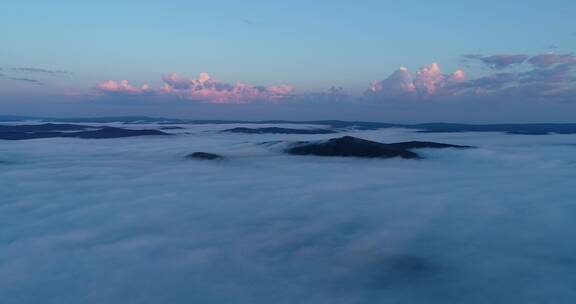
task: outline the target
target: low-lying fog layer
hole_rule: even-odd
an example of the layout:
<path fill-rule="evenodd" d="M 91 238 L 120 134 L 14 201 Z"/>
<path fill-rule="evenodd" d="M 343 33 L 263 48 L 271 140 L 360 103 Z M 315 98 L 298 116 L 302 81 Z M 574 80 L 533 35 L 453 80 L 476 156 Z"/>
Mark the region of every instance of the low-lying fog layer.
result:
<path fill-rule="evenodd" d="M 0 142 L 0 304 L 53 303 L 419 303 L 572 303 L 576 302 L 576 241 L 576 135 L 550 135 L 538 136 L 477 133 L 420 134 L 405 130 L 354 131 L 345 134 L 383 142 L 426 140 L 480 147 L 468 150 L 420 150 L 425 160 L 328 158 L 281 155 L 256 144 L 263 141 L 332 138 L 340 135 L 264 135 L 220 134 L 213 131 L 237 126 L 233 125 L 184 126 L 188 130 L 173 130 L 183 135 L 92 140 L 66 138 Z M 229 159 L 215 162 L 185 159 L 185 155 L 197 151 L 223 154 Z"/>

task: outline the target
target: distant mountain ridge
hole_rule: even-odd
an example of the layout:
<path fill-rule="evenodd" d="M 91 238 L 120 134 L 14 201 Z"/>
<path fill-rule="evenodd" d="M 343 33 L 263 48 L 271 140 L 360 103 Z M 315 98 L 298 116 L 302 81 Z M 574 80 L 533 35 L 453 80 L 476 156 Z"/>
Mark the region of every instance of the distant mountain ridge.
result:
<path fill-rule="evenodd" d="M 0 140 L 23 140 L 45 138 L 79 138 L 92 139 L 117 138 L 139 136 L 162 135 L 172 135 L 168 133 L 153 129 L 141 129 L 137 130 L 105 126 L 98 127 L 94 126 L 70 124 L 65 124 L 43 123 L 45 124 L 25 125 L 4 125 L 0 124 Z"/>
<path fill-rule="evenodd" d="M 334 129 L 345 129 L 347 128 L 365 130 L 372 130 L 386 128 L 405 128 L 417 130 L 418 132 L 431 133 L 478 132 L 503 132 L 511 134 L 542 135 L 553 133 L 562 134 L 576 134 L 576 123 L 545 123 L 489 124 L 437 123 L 401 124 L 378 122 L 327 120 L 293 121 L 287 120 L 265 120 L 259 121 L 237 120 L 196 120 L 163 118 L 140 116 L 98 117 L 78 118 L 58 118 L 4 115 L 0 115 L 0 122 L 13 122 L 31 120 L 46 122 L 77 123 L 113 123 L 136 124 L 147 124 L 152 123 L 164 125 L 165 124 L 295 124 L 318 125 L 328 126 Z"/>

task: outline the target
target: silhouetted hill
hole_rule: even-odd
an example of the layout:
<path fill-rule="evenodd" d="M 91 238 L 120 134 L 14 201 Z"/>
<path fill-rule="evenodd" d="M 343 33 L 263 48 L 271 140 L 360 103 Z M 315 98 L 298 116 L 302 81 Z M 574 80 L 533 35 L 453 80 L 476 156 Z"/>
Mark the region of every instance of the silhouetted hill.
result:
<path fill-rule="evenodd" d="M 194 153 L 187 155 L 186 158 L 192 159 L 211 160 L 221 160 L 226 159 L 221 155 L 212 153 L 204 152 L 194 152 Z"/>
<path fill-rule="evenodd" d="M 347 157 L 380 158 L 386 158 L 399 157 L 409 159 L 416 159 L 421 158 L 418 154 L 409 150 L 420 148 L 469 148 L 469 146 L 462 146 L 430 142 L 421 142 L 415 141 L 390 144 L 386 144 L 358 138 L 350 136 L 330 139 L 326 141 L 304 142 L 299 142 L 284 150 L 285 153 L 296 155 L 336 156 Z"/>
<path fill-rule="evenodd" d="M 338 132 L 328 129 L 302 129 L 284 128 L 276 127 L 256 128 L 239 127 L 235 128 L 220 131 L 226 133 L 232 133 L 255 134 L 333 134 Z"/>
<path fill-rule="evenodd" d="M 6 126 L 0 126 L 0 139 L 9 140 L 22 140 L 44 138 L 77 138 L 96 139 L 115 138 L 139 136 L 152 135 L 171 135 L 158 130 L 147 129 L 139 130 L 127 129 L 112 127 L 100 127 L 76 125 L 56 124 L 42 124 L 40 125 L 28 125 Z"/>

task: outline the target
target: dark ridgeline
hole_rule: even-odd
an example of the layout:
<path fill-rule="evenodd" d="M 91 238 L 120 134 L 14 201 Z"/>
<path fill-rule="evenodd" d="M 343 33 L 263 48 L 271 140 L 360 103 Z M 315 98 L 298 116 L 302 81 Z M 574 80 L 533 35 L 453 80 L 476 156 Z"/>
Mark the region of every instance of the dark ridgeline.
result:
<path fill-rule="evenodd" d="M 398 157 L 408 159 L 419 159 L 423 157 L 410 150 L 424 148 L 472 148 L 469 146 L 464 146 L 430 142 L 426 142 L 416 141 L 387 144 L 372 141 L 349 136 L 330 139 L 325 141 L 307 142 L 298 142 L 283 151 L 286 153 L 296 155 L 335 156 L 346 157 L 380 158 L 389 158 Z"/>
<path fill-rule="evenodd" d="M 194 152 L 194 153 L 187 155 L 186 158 L 191 159 L 211 160 L 223 160 L 226 158 L 222 156 L 217 154 L 205 152 Z"/>
<path fill-rule="evenodd" d="M 333 134 L 338 132 L 330 129 L 295 129 L 291 128 L 271 127 L 258 128 L 236 127 L 238 128 L 227 129 L 220 132 L 223 133 L 232 133 L 255 134 L 315 134 Z"/>
<path fill-rule="evenodd" d="M 165 127 L 160 127 L 160 129 L 165 130 L 181 130 L 185 129 L 185 128 L 177 126 L 163 126 Z"/>
<path fill-rule="evenodd" d="M 390 144 L 387 145 L 392 146 L 402 149 L 410 149 L 433 148 L 462 148 L 460 149 L 467 148 L 473 148 L 473 146 L 461 145 L 457 145 L 441 143 L 432 142 L 424 141 L 411 141 L 407 142 L 402 142 Z"/>
<path fill-rule="evenodd" d="M 560 134 L 576 134 L 576 124 L 572 123 L 543 123 L 521 124 L 487 124 L 483 125 L 463 124 L 441 123 L 428 123 L 424 124 L 408 125 L 408 128 L 417 129 L 422 133 L 443 133 L 466 132 L 501 132 L 510 134 L 531 135 L 544 135 L 553 133 Z"/>
<path fill-rule="evenodd" d="M 0 132 L 32 132 L 55 131 L 78 131 L 92 129 L 97 128 L 97 127 L 82 125 L 70 124 L 66 124 L 44 123 L 46 124 L 26 125 L 0 125 Z"/>
<path fill-rule="evenodd" d="M 321 132 L 329 132 L 336 133 L 337 129 L 373 130 L 387 128 L 404 128 L 413 129 L 418 132 L 433 133 L 474 132 L 502 132 L 512 134 L 521 134 L 536 135 L 556 133 L 559 134 L 576 134 L 576 123 L 530 123 L 508 124 L 472 124 L 450 123 L 431 123 L 409 124 L 357 121 L 325 120 L 301 121 L 277 120 L 252 121 L 244 120 L 197 120 L 181 119 L 159 118 L 140 116 L 110 117 L 82 118 L 57 118 L 14 116 L 0 115 L 0 121 L 11 122 L 18 121 L 33 120 L 49 122 L 78 123 L 110 123 L 114 122 L 128 124 L 157 124 L 161 125 L 182 124 L 284 124 L 319 125 L 330 127 L 332 129 L 315 129 Z M 268 128 L 253 128 L 264 130 L 251 132 L 290 134 L 330 134 L 328 133 L 286 133 L 292 130 L 298 130 L 294 132 L 301 132 L 297 129 L 278 128 L 275 132 L 274 130 L 267 131 Z M 250 128 L 243 128 L 235 133 L 248 133 Z"/>
<path fill-rule="evenodd" d="M 9 140 L 23 140 L 45 138 L 76 138 L 95 139 L 118 138 L 138 136 L 159 135 L 171 135 L 171 134 L 152 129 L 128 129 L 113 127 L 106 127 L 66 124 L 42 124 L 38 125 L 0 125 L 0 139 Z"/>

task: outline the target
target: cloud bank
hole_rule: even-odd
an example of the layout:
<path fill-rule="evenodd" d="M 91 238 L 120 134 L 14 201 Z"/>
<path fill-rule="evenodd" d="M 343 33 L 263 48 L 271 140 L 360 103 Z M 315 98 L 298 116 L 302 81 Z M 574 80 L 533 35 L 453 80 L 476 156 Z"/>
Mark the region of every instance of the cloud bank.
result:
<path fill-rule="evenodd" d="M 98 84 L 95 89 L 99 95 L 126 96 L 155 96 L 219 104 L 275 103 L 280 102 L 335 102 L 342 103 L 359 101 L 381 102 L 390 101 L 455 100 L 465 101 L 470 99 L 501 100 L 523 100 L 530 101 L 547 99 L 561 101 L 572 101 L 576 93 L 576 57 L 571 54 L 549 54 L 530 56 L 522 54 L 507 54 L 487 56 L 475 55 L 465 55 L 466 60 L 478 62 L 489 69 L 475 77 L 468 77 L 468 73 L 461 69 L 445 74 L 438 63 L 434 62 L 424 66 L 412 73 L 405 67 L 401 67 L 385 79 L 373 81 L 362 96 L 350 96 L 342 87 L 333 87 L 324 92 L 298 92 L 291 86 L 286 84 L 266 86 L 237 82 L 233 84 L 214 79 L 207 73 L 202 73 L 196 78 L 185 78 L 173 73 L 162 76 L 162 85 L 158 88 L 153 88 L 147 84 L 133 85 L 127 80 L 108 80 Z"/>
<path fill-rule="evenodd" d="M 541 68 L 546 68 L 556 64 L 576 64 L 576 58 L 571 54 L 541 54 L 533 57 L 528 60 L 535 66 Z"/>
<path fill-rule="evenodd" d="M 572 101 L 576 95 L 576 56 L 569 54 L 562 55 L 554 54 L 542 54 L 531 57 L 524 55 L 498 55 L 485 57 L 474 55 L 466 55 L 466 59 L 475 59 L 495 71 L 472 79 L 467 79 L 465 72 L 459 69 L 450 74 L 443 74 L 437 62 L 420 68 L 413 76 L 406 67 L 401 67 L 386 79 L 373 82 L 365 94 L 365 99 L 382 101 L 393 100 L 432 100 L 444 99 L 448 100 L 457 98 L 461 100 L 472 99 L 495 100 L 524 100 L 528 101 L 547 100 Z M 514 65 L 520 69 L 510 69 Z"/>
<path fill-rule="evenodd" d="M 97 90 L 107 94 L 116 95 L 149 95 L 154 93 L 147 84 L 143 84 L 142 86 L 138 87 L 131 85 L 128 80 L 124 80 L 118 81 L 109 80 L 101 83 L 96 86 Z"/>
<path fill-rule="evenodd" d="M 553 99 L 561 101 L 573 101 L 576 94 L 576 57 L 571 54 L 553 54 L 541 54 L 530 57 L 524 60 L 520 70 L 506 71 L 500 71 L 496 73 L 477 78 L 461 85 L 460 88 L 467 90 L 481 96 L 490 96 L 502 98 L 512 98 L 530 100 L 549 100 Z"/>
<path fill-rule="evenodd" d="M 126 80 L 118 81 L 108 80 L 97 85 L 97 91 L 103 94 L 122 95 L 152 95 L 173 96 L 194 101 L 201 101 L 213 103 L 229 103 L 240 104 L 252 102 L 276 102 L 290 97 L 293 91 L 292 87 L 288 85 L 258 86 L 239 82 L 235 84 L 231 84 L 219 81 L 210 77 L 208 73 L 200 73 L 199 77 L 194 79 L 184 78 L 176 74 L 167 74 L 162 77 L 163 84 L 159 89 L 155 90 L 151 89 L 147 84 L 137 87 L 132 85 Z"/>
<path fill-rule="evenodd" d="M 264 141 L 323 139 L 326 135 L 223 135 L 216 132 L 231 126 L 209 125 L 183 125 L 182 135 L 163 138 L 133 138 L 106 140 L 53 139 L 24 141 L 0 145 L 1 220 L 0 239 L 0 297 L 2 304 L 121 303 L 205 303 L 260 304 L 326 303 L 335 304 L 368 303 L 547 303 L 573 303 L 576 295 L 573 284 L 575 243 L 570 241 L 576 228 L 573 181 L 576 177 L 576 147 L 562 143 L 576 143 L 576 135 L 554 135 L 540 136 L 464 133 L 414 133 L 401 130 L 350 131 L 346 134 L 384 142 L 423 140 L 480 146 L 466 151 L 427 151 L 425 161 L 396 160 L 330 159 L 279 155 L 257 144 Z M 196 150 L 226 154 L 230 161 L 217 163 L 184 160 L 184 156 Z"/>
<path fill-rule="evenodd" d="M 473 60 L 478 60 L 482 62 L 491 68 L 496 69 L 503 69 L 509 67 L 513 65 L 524 63 L 529 57 L 528 55 L 520 54 L 504 54 L 489 56 L 484 56 L 473 54 L 471 55 L 464 55 L 465 58 Z"/>

